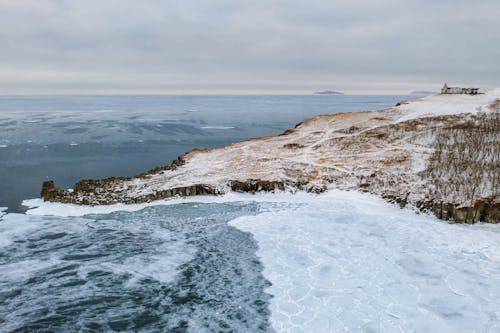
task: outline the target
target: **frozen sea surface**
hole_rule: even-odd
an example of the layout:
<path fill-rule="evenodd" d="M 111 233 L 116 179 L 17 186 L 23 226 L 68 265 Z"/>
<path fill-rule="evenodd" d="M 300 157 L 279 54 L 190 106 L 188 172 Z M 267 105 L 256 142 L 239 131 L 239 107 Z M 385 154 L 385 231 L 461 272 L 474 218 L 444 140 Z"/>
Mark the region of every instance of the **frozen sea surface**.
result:
<path fill-rule="evenodd" d="M 378 199 L 355 193 L 333 192 L 301 205 L 290 204 L 258 215 L 239 217 L 230 224 L 253 234 L 259 245 L 257 254 L 264 264 L 264 275 L 272 284 L 266 291 L 275 297 L 271 300 L 271 323 L 276 332 L 500 332 L 500 229 L 495 225 L 450 225 L 427 216 L 419 216 L 409 210 L 400 210 Z"/>
<path fill-rule="evenodd" d="M 74 206 L 31 201 L 31 205 L 42 205 L 27 213 L 44 215 L 7 214 L 0 218 L 0 331 L 66 331 L 71 328 L 90 332 L 111 331 L 230 332 L 500 332 L 500 229 L 495 225 L 450 225 L 431 217 L 400 209 L 370 195 L 334 190 L 324 194 L 230 194 L 220 197 L 193 197 L 143 205 L 128 205 L 129 211 L 111 211 L 122 207 L 83 207 L 71 217 L 48 215 L 67 214 Z"/>

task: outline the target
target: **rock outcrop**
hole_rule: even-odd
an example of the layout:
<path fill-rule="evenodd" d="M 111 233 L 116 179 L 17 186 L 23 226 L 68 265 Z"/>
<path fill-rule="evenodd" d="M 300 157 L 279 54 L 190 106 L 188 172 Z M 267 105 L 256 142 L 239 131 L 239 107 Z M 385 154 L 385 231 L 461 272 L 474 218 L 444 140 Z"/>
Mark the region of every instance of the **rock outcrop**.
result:
<path fill-rule="evenodd" d="M 42 186 L 41 195 L 42 198 L 47 201 L 59 201 L 65 196 L 68 191 L 62 189 L 55 184 L 53 180 L 50 180 L 43 182 Z"/>
<path fill-rule="evenodd" d="M 430 171 L 429 157 L 436 158 L 436 138 L 447 131 L 467 128 L 472 123 L 480 121 L 480 115 L 499 112 L 500 91 L 474 96 L 452 96 L 438 95 L 405 102 L 393 108 L 376 111 L 357 112 L 318 116 L 307 120 L 277 136 L 260 138 L 234 143 L 220 149 L 193 150 L 181 156 L 170 165 L 159 167 L 133 177 L 114 177 L 98 180 L 80 180 L 72 191 L 61 189 L 51 181 L 44 182 L 41 196 L 48 201 L 88 205 L 103 205 L 117 203 L 139 203 L 179 196 L 202 195 L 217 195 L 232 191 L 252 192 L 265 191 L 301 190 L 319 193 L 333 187 L 348 190 L 358 190 L 379 195 L 389 201 L 397 203 L 402 207 L 411 205 L 422 211 L 430 212 L 447 221 L 472 223 L 482 221 L 495 223 L 500 221 L 500 204 L 498 196 L 498 184 L 489 177 L 497 177 L 500 168 L 495 168 L 497 161 L 494 157 L 479 162 L 473 160 L 477 154 L 461 162 L 488 167 L 489 173 L 476 172 L 473 196 L 448 195 L 446 186 L 440 183 L 455 176 L 452 172 L 469 172 L 468 168 L 456 167 L 442 179 L 435 176 L 444 174 L 435 167 Z M 486 145 L 493 156 L 500 147 L 500 140 L 495 133 L 490 133 L 486 141 L 495 143 Z M 467 177 L 468 173 L 456 176 Z"/>

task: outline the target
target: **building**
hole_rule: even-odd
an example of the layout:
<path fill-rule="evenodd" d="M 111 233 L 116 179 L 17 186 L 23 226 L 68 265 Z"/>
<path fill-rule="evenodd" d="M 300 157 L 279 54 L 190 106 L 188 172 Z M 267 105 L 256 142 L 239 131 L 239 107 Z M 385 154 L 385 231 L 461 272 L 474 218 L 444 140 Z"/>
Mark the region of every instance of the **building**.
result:
<path fill-rule="evenodd" d="M 474 95 L 481 94 L 480 88 L 470 88 L 454 87 L 450 87 L 445 83 L 441 91 L 442 94 L 463 94 Z"/>

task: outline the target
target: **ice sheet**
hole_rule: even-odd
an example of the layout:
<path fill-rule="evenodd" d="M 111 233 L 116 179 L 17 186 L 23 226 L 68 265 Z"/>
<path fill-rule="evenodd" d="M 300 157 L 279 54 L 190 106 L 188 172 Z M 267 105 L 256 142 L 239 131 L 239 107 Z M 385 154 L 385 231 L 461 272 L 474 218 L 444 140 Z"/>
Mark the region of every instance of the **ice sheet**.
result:
<path fill-rule="evenodd" d="M 332 192 L 303 205 L 290 205 L 255 216 L 240 217 L 230 224 L 253 234 L 259 245 L 258 255 L 264 263 L 264 276 L 273 284 L 268 290 L 274 297 L 271 302 L 271 322 L 276 332 L 494 332 L 500 330 L 500 245 L 500 229 L 495 225 L 450 225 L 428 216 L 419 216 L 407 210 L 400 210 L 372 197 L 353 193 Z"/>
<path fill-rule="evenodd" d="M 28 215 L 40 215 L 61 216 L 65 217 L 72 216 L 83 216 L 89 214 L 106 214 L 117 211 L 138 211 L 150 206 L 167 205 L 172 205 L 184 203 L 213 203 L 236 202 L 246 202 L 250 201 L 263 202 L 307 202 L 318 195 L 303 192 L 299 192 L 293 195 L 287 192 L 263 193 L 265 192 L 254 194 L 230 192 L 220 196 L 202 196 L 178 197 L 166 200 L 158 200 L 147 203 L 135 204 L 120 204 L 91 206 L 68 204 L 48 202 L 41 199 L 29 199 L 23 201 L 23 205 L 30 208 L 27 212 Z"/>

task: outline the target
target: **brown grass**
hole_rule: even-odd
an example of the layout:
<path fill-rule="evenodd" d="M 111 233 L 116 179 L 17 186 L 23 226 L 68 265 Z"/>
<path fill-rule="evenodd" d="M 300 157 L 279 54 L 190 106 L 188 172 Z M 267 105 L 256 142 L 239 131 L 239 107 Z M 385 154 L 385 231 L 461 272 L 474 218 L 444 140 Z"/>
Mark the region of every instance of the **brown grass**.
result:
<path fill-rule="evenodd" d="M 487 113 L 482 113 L 475 116 L 461 125 L 438 130 L 433 146 L 434 152 L 429 159 L 428 166 L 424 174 L 432 186 L 433 195 L 439 200 L 446 200 L 452 198 L 461 198 L 465 204 L 472 205 L 479 200 L 484 199 L 494 202 L 499 199 L 500 181 L 500 107 L 496 107 L 494 111 Z M 495 102 L 500 106 L 500 101 Z"/>

